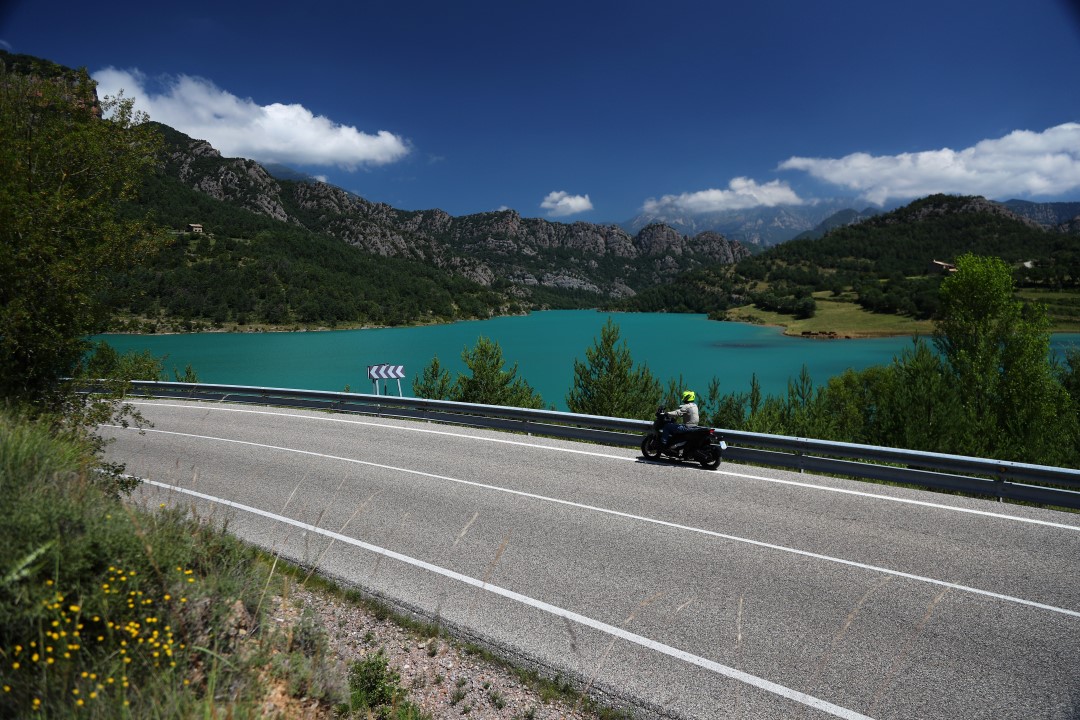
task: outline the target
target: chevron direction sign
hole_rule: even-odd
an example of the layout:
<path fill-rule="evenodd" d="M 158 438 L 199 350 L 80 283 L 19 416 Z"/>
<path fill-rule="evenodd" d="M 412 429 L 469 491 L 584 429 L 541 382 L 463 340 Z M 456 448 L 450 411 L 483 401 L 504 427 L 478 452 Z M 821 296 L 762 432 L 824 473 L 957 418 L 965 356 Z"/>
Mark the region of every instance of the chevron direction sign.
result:
<path fill-rule="evenodd" d="M 405 376 L 404 367 L 400 365 L 394 365 L 384 364 L 382 365 L 372 365 L 367 368 L 369 378 L 374 381 L 382 379 L 403 379 Z"/>

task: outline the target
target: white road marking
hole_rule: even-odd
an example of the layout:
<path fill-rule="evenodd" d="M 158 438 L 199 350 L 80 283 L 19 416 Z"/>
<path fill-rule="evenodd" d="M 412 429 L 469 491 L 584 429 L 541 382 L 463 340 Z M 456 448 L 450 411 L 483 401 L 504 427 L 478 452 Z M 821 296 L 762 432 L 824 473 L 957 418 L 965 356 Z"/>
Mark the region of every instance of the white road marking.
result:
<path fill-rule="evenodd" d="M 579 624 L 697 666 L 715 673 L 846 720 L 873 720 L 870 717 L 765 679 L 628 631 L 606 623 L 481 580 L 335 532 L 256 508 L 176 486 L 151 480 L 143 480 L 148 484 L 171 491 L 185 494 L 247 512 L 327 537 L 466 584 Z"/>
<path fill-rule="evenodd" d="M 309 415 L 276 411 L 265 411 L 226 407 L 211 407 L 199 405 L 148 402 L 130 402 L 130 404 L 189 409 L 196 409 L 266 415 L 351 424 L 455 437 L 479 441 L 522 446 L 544 450 L 577 454 L 621 461 L 638 462 L 637 458 L 577 449 L 552 446 L 507 439 L 486 437 L 448 431 L 394 425 L 383 423 L 330 416 Z M 958 507 L 940 503 L 897 497 L 862 491 L 830 487 L 811 483 L 767 477 L 740 472 L 717 470 L 718 474 L 771 483 L 800 487 L 808 489 L 865 497 L 880 500 L 1031 524 L 1080 532 L 1080 525 L 1072 525 L 988 511 Z"/>
<path fill-rule="evenodd" d="M 1080 611 L 1072 610 L 905 572 L 742 537 L 730 535 L 695 527 L 551 497 L 416 470 L 310 451 L 247 441 L 154 429 L 125 428 L 138 432 L 156 433 L 256 447 L 357 464 L 459 484 L 577 508 L 678 530 L 690 532 L 758 547 L 792 554 L 953 589 L 999 600 L 1080 618 Z M 118 426 L 107 425 L 112 428 L 125 429 Z"/>

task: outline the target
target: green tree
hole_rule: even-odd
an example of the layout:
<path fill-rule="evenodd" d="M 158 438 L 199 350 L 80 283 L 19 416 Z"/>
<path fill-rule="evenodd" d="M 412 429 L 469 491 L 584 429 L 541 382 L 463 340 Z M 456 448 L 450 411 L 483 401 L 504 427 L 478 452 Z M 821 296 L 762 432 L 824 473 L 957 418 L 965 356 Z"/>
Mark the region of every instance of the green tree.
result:
<path fill-rule="evenodd" d="M 959 418 L 963 417 L 963 390 L 950 370 L 946 360 L 921 339 L 916 339 L 912 347 L 906 350 L 887 369 L 887 379 L 878 386 L 877 410 L 872 429 L 873 444 L 947 453 L 965 452 L 963 436 L 967 430 Z"/>
<path fill-rule="evenodd" d="M 436 355 L 419 376 L 414 378 L 412 384 L 413 394 L 418 397 L 429 399 L 448 400 L 451 396 L 452 384 L 449 372 L 442 365 Z"/>
<path fill-rule="evenodd" d="M 942 452 L 959 452 L 957 442 L 960 393 L 944 359 L 924 341 L 916 337 L 911 348 L 907 349 L 889 365 L 870 367 L 860 371 L 851 370 L 830 379 L 821 396 L 821 413 L 815 425 L 819 437 L 843 441 Z"/>
<path fill-rule="evenodd" d="M 1066 350 L 1066 354 L 1064 362 L 1058 367 L 1059 377 L 1062 384 L 1070 395 L 1075 405 L 1080 402 L 1080 349 L 1075 347 L 1071 347 Z"/>
<path fill-rule="evenodd" d="M 90 379 L 108 379 L 125 381 L 136 380 L 163 380 L 164 358 L 155 358 L 148 350 L 132 351 L 122 354 L 118 353 L 112 346 L 102 340 L 93 345 L 92 351 L 81 368 L 77 371 L 77 375 Z"/>
<path fill-rule="evenodd" d="M 997 258 L 965 254 L 956 260 L 957 271 L 941 284 L 940 318 L 935 329 L 935 342 L 952 371 L 953 381 L 962 394 L 962 417 L 956 419 L 965 431 L 960 452 L 1006 459 L 1026 459 L 1033 462 L 1061 463 L 1076 455 L 1077 428 L 1068 393 L 1059 381 L 1049 358 L 1049 322 L 1044 306 L 1024 304 L 1013 297 L 1013 280 L 1008 264 Z"/>
<path fill-rule="evenodd" d="M 601 331 L 600 339 L 594 338 L 594 346 L 585 350 L 586 362 L 574 359 L 574 375 L 573 384 L 566 400 L 570 412 L 611 417 L 640 418 L 651 417 L 659 403 L 662 392 L 661 384 L 644 365 L 635 366 L 625 339 L 619 344 L 620 329 L 609 316 Z"/>
<path fill-rule="evenodd" d="M 874 366 L 858 371 L 850 368 L 840 375 L 830 378 L 822 393 L 822 414 L 824 426 L 818 436 L 826 439 L 867 444 L 879 444 L 882 407 L 883 400 L 894 375 L 892 366 Z"/>
<path fill-rule="evenodd" d="M 134 198 L 143 178 L 154 168 L 161 141 L 142 115 L 134 112 L 131 100 L 107 97 L 99 104 L 93 82 L 86 73 L 43 64 L 32 74 L 10 73 L 0 57 L 0 299 L 0 397 L 56 406 L 62 399 L 60 378 L 71 373 L 89 345 L 84 337 L 104 329 L 112 310 L 113 279 L 156 247 L 159 236 L 146 219 L 122 218 L 121 205 Z"/>
<path fill-rule="evenodd" d="M 462 402 L 530 408 L 543 408 L 543 399 L 524 379 L 517 376 L 517 362 L 508 370 L 504 370 L 504 362 L 501 345 L 481 335 L 473 349 L 463 349 L 462 358 L 470 374 L 459 374 L 451 391 L 451 399 Z"/>

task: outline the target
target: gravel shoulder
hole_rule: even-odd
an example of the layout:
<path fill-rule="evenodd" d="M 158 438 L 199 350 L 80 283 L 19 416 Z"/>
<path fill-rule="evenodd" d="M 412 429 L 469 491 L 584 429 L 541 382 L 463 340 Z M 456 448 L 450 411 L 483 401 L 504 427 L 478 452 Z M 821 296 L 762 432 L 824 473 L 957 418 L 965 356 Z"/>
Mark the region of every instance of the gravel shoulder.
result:
<path fill-rule="evenodd" d="M 579 695 L 559 694 L 515 673 L 513 669 L 486 657 L 474 649 L 442 636 L 434 638 L 427 637 L 344 597 L 290 583 L 287 596 L 277 598 L 268 620 L 284 627 L 298 624 L 305 612 L 325 630 L 330 664 L 345 677 L 350 664 L 374 653 L 382 652 L 390 668 L 400 674 L 400 686 L 406 690 L 409 701 L 436 720 L 467 717 L 471 720 L 593 720 L 600 718 Z M 289 717 L 323 717 L 315 702 L 304 707 L 276 707 L 277 714 Z"/>

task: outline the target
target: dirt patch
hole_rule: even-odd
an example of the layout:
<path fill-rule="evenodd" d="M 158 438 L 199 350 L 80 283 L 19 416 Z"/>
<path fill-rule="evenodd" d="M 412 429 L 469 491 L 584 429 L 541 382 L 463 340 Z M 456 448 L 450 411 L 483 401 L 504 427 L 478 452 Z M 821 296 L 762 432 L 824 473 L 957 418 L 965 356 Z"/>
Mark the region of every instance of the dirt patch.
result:
<path fill-rule="evenodd" d="M 407 691 L 409 701 L 437 720 L 459 719 L 464 716 L 472 720 L 513 720 L 529 718 L 537 720 L 594 720 L 597 715 L 561 698 L 547 698 L 508 669 L 469 652 L 446 638 L 424 638 L 388 619 L 380 619 L 366 609 L 346 600 L 299 587 L 292 587 L 287 600 L 279 597 L 269 619 L 282 625 L 298 622 L 303 611 L 310 612 L 326 632 L 330 650 L 344 668 L 372 653 L 382 652 L 391 668 L 400 674 L 400 684 Z M 321 716 L 299 714 L 282 716 L 304 718 Z M 303 712 L 301 707 L 292 710 Z"/>

